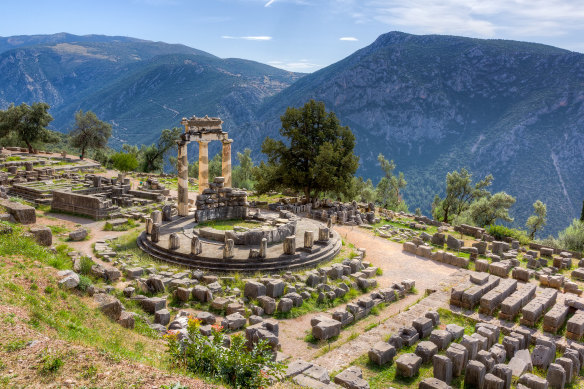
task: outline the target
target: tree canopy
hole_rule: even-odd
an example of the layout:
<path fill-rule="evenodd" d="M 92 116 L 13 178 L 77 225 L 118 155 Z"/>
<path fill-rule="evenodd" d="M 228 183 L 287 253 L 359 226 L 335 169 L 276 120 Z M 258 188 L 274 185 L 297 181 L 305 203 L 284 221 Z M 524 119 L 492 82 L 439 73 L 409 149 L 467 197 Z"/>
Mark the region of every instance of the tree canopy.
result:
<path fill-rule="evenodd" d="M 3 137 L 13 133 L 17 135 L 18 139 L 24 142 L 28 148 L 29 152 L 33 153 L 33 145 L 40 142 L 49 143 L 55 143 L 59 141 L 59 137 L 52 131 L 45 127 L 54 119 L 48 112 L 50 107 L 47 103 L 37 102 L 30 106 L 24 103 L 18 106 L 12 104 L 5 110 L 0 112 L 0 136 Z"/>
<path fill-rule="evenodd" d="M 406 187 L 407 183 L 403 174 L 401 171 L 397 176 L 393 174 L 396 166 L 393 160 L 389 161 L 380 153 L 378 156 L 378 161 L 384 174 L 377 186 L 376 193 L 376 202 L 385 208 L 395 210 L 404 210 L 405 204 L 399 191 Z"/>
<path fill-rule="evenodd" d="M 87 149 L 101 149 L 105 148 L 112 133 L 112 128 L 110 124 L 102 121 L 91 111 L 84 112 L 80 110 L 75 113 L 75 125 L 70 134 L 71 145 L 81 150 L 80 158 L 84 159 L 85 153 Z"/>
<path fill-rule="evenodd" d="M 462 167 L 459 171 L 455 171 L 447 173 L 446 182 L 446 194 L 443 200 L 439 196 L 435 196 L 432 206 L 433 217 L 437 220 L 441 220 L 447 223 L 460 214 L 469 208 L 472 202 L 486 196 L 491 194 L 486 188 L 490 186 L 493 180 L 493 175 L 488 175 L 483 179 L 472 185 L 472 174 Z"/>
<path fill-rule="evenodd" d="M 271 190 L 288 188 L 303 192 L 308 200 L 324 192 L 333 191 L 344 193 L 349 190 L 353 175 L 358 167 L 358 157 L 354 155 L 355 138 L 349 127 L 341 125 L 339 120 L 333 112 L 326 112 L 324 103 L 311 100 L 301 108 L 295 108 L 289 107 L 281 118 L 282 126 L 279 131 L 280 135 L 287 139 L 287 143 L 267 137 L 262 144 L 262 151 L 267 157 L 267 163 L 262 162 L 258 167 L 254 168 L 254 177 L 257 182 L 256 190 L 260 193 L 265 193 Z"/>
<path fill-rule="evenodd" d="M 175 147 L 177 147 L 177 142 L 182 132 L 181 128 L 176 127 L 172 129 L 165 129 L 162 131 L 158 140 L 155 144 L 141 146 L 137 153 L 139 157 L 141 170 L 145 172 L 162 171 L 164 164 L 164 158 L 165 154 Z"/>
<path fill-rule="evenodd" d="M 539 200 L 537 200 L 533 205 L 534 210 L 534 214 L 530 216 L 527 220 L 526 225 L 528 229 L 530 239 L 534 239 L 536 233 L 542 229 L 546 225 L 547 209 L 546 204 Z"/>
<path fill-rule="evenodd" d="M 233 185 L 235 188 L 253 189 L 255 184 L 252 173 L 253 173 L 254 164 L 251 155 L 251 149 L 246 148 L 243 153 L 237 152 L 237 158 L 240 164 L 234 168 L 232 173 Z"/>
<path fill-rule="evenodd" d="M 115 169 L 116 169 L 124 173 L 135 170 L 138 166 L 138 161 L 135 154 L 124 152 L 117 152 L 111 156 L 111 161 Z"/>

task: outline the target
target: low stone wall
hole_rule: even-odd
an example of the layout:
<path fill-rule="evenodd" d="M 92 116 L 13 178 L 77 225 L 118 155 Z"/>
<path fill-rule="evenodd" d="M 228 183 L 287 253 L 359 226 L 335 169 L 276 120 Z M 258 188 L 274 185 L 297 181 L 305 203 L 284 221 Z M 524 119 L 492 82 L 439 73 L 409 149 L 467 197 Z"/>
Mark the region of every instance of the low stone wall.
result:
<path fill-rule="evenodd" d="M 61 211 L 85 215 L 97 220 L 107 218 L 112 213 L 116 212 L 120 208 L 113 206 L 110 200 L 104 200 L 98 197 L 90 195 L 86 195 L 73 192 L 57 191 L 53 191 L 53 196 L 52 209 L 59 211 Z"/>
<path fill-rule="evenodd" d="M 204 238 L 220 242 L 225 242 L 226 239 L 232 239 L 235 245 L 239 245 L 256 246 L 260 244 L 264 238 L 267 240 L 267 244 L 270 244 L 282 242 L 287 237 L 295 235 L 296 231 L 296 220 L 295 218 L 286 223 L 286 224 L 271 228 L 256 228 L 246 231 L 238 232 L 230 230 L 224 231 L 218 230 L 208 227 L 200 228 L 198 234 Z"/>

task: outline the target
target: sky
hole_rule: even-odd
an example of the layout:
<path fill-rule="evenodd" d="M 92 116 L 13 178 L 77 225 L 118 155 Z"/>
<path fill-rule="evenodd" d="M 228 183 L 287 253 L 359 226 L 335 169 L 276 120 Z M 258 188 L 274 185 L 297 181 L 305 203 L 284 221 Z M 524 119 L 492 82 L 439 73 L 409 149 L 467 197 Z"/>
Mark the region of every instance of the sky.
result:
<path fill-rule="evenodd" d="M 542 43 L 584 53 L 584 0 L 205 0 L 49 0 L 0 0 L 0 36 L 47 34 L 65 32 L 80 35 L 91 34 L 120 35 L 170 43 L 180 43 L 224 58 L 233 57 L 254 60 L 295 72 L 312 72 L 329 65 L 372 43 L 379 35 L 393 30 L 416 34 L 433 34 L 456 35 L 489 39 L 508 39 Z"/>

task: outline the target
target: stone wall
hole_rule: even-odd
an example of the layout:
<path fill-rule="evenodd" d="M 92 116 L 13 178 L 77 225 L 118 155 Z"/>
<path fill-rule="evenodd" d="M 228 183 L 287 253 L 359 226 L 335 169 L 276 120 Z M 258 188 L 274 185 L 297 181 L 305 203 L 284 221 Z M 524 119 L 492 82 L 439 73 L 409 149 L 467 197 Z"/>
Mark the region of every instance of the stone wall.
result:
<path fill-rule="evenodd" d="M 111 200 L 104 200 L 98 197 L 91 195 L 87 195 L 74 192 L 57 191 L 53 191 L 53 196 L 52 209 L 59 211 L 74 213 L 88 216 L 97 220 L 106 218 L 111 214 L 117 212 L 120 208 L 113 206 Z"/>
<path fill-rule="evenodd" d="M 196 201 L 196 206 L 195 219 L 198 223 L 212 220 L 219 220 L 242 219 L 247 218 L 248 214 L 247 191 L 224 187 L 223 177 L 216 177 L 213 183 L 209 185 L 210 187 L 204 190 L 202 194 L 198 195 Z"/>

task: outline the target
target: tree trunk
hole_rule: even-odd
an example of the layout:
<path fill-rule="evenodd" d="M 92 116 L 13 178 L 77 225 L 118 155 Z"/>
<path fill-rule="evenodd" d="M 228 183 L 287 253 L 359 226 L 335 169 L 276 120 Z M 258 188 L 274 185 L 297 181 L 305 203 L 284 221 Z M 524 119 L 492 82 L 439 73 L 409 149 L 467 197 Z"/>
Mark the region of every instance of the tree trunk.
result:
<path fill-rule="evenodd" d="M 446 209 L 442 208 L 444 209 L 444 223 L 448 223 L 448 219 L 449 207 L 444 208 Z"/>
<path fill-rule="evenodd" d="M 310 193 L 310 189 L 309 187 L 305 187 L 304 190 L 305 195 L 307 203 L 311 202 Z"/>
<path fill-rule="evenodd" d="M 85 151 L 85 147 L 82 147 L 81 152 L 80 159 L 82 160 L 84 159 Z"/>
<path fill-rule="evenodd" d="M 31 154 L 35 152 L 34 151 L 31 144 L 27 141 L 26 140 L 26 144 L 28 148 L 28 152 Z"/>

